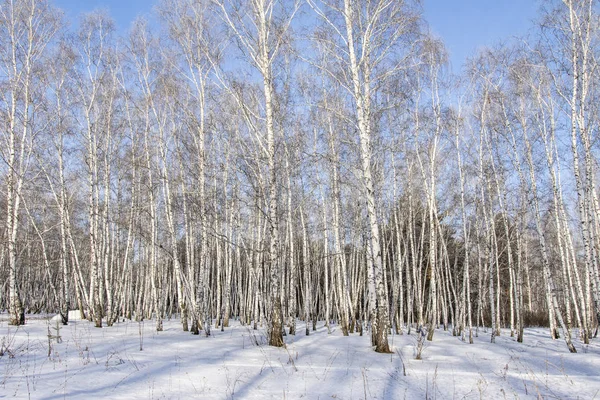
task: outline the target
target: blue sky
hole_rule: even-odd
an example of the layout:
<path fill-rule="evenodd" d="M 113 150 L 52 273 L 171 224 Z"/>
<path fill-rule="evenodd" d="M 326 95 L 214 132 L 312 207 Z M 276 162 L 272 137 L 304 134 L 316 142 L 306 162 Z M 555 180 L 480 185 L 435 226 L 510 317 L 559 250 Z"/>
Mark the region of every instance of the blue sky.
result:
<path fill-rule="evenodd" d="M 468 56 L 473 55 L 476 50 L 483 46 L 490 46 L 502 40 L 512 36 L 525 34 L 532 25 L 531 21 L 535 18 L 539 5 L 539 0 L 423 0 L 425 18 L 428 22 L 433 33 L 442 38 L 450 53 L 451 61 L 454 70 L 458 71 Z M 126 31 L 133 20 L 139 15 L 149 14 L 156 1 L 152 0 L 53 0 L 56 5 L 65 11 L 66 16 L 75 24 L 78 15 L 99 8 L 107 8 L 115 20 L 120 31 Z"/>
<path fill-rule="evenodd" d="M 442 38 L 450 54 L 451 61 L 454 71 L 458 70 L 467 57 L 472 56 L 481 46 L 491 46 L 508 38 L 525 34 L 532 26 L 540 5 L 538 0 L 423 0 L 425 18 L 428 22 L 431 30 L 434 34 Z"/>
<path fill-rule="evenodd" d="M 92 11 L 96 9 L 107 9 L 115 21 L 120 31 L 127 31 L 132 21 L 139 15 L 147 15 L 152 11 L 152 7 L 158 2 L 153 0 L 50 0 L 57 6 L 64 11 L 71 24 L 75 25 L 77 19 L 80 14 Z"/>

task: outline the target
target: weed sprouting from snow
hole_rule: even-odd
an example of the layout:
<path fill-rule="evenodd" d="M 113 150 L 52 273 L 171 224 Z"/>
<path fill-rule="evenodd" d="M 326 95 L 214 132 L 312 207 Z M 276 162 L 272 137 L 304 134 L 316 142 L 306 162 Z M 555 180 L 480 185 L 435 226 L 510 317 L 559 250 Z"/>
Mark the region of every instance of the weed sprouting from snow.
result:
<path fill-rule="evenodd" d="M 257 330 L 251 330 L 249 326 L 244 327 L 246 328 L 247 335 L 242 335 L 242 347 L 244 350 L 245 346 L 245 341 L 246 337 L 248 337 L 250 341 L 251 344 L 255 346 L 259 346 L 259 347 L 266 344 L 267 342 L 266 337 L 264 334 Z"/>
<path fill-rule="evenodd" d="M 404 360 L 401 349 L 397 349 L 396 351 L 400 359 L 402 364 L 403 376 L 407 376 L 406 365 L 404 361 Z"/>
<path fill-rule="evenodd" d="M 437 383 L 438 373 L 438 364 L 436 364 L 433 377 L 432 380 L 431 386 L 430 388 L 429 377 L 429 373 L 426 374 L 425 395 L 425 399 L 430 400 L 428 399 L 433 399 L 437 398 L 438 387 Z"/>
<path fill-rule="evenodd" d="M 15 353 L 12 349 L 16 332 L 16 330 L 11 334 L 10 330 L 7 335 L 3 336 L 0 340 L 0 358 L 4 357 L 6 354 L 9 358 L 13 358 L 15 357 Z"/>
<path fill-rule="evenodd" d="M 487 389 L 488 383 L 487 381 L 481 372 L 479 372 L 480 377 L 481 378 L 477 380 L 477 386 L 479 393 L 480 399 L 484 399 L 486 398 L 485 393 Z"/>
<path fill-rule="evenodd" d="M 141 319 L 138 323 L 139 341 L 139 350 L 142 351 L 143 351 L 143 343 L 144 339 L 143 330 L 144 323 Z"/>
<path fill-rule="evenodd" d="M 370 394 L 370 392 L 368 384 L 368 378 L 367 373 L 368 369 L 366 367 L 362 367 L 364 368 L 361 368 L 361 371 L 363 379 L 364 398 L 367 399 L 372 398 L 372 396 Z M 367 394 L 369 391 L 369 395 Z"/>
<path fill-rule="evenodd" d="M 297 373 L 298 369 L 295 364 L 294 359 L 287 346 L 284 346 L 285 349 L 288 355 L 288 360 L 287 364 L 291 364 L 295 371 L 296 371 Z M 296 356 L 297 358 L 298 354 L 296 351 Z"/>
<path fill-rule="evenodd" d="M 125 362 L 118 352 L 114 350 L 108 353 L 107 352 L 106 360 L 104 364 L 106 369 L 109 370 L 114 369 L 118 366 L 124 364 L 125 364 Z"/>
<path fill-rule="evenodd" d="M 438 390 L 437 389 L 438 370 L 439 364 L 436 364 L 434 372 L 434 374 L 432 382 L 432 387 L 434 395 L 434 397 L 437 397 L 436 394 Z"/>
<path fill-rule="evenodd" d="M 323 376 L 323 379 L 326 379 L 329 371 L 332 366 L 340 353 L 339 351 L 335 351 L 329 358 L 326 365 Z"/>
<path fill-rule="evenodd" d="M 223 368 L 225 372 L 226 384 L 226 397 L 233 399 L 235 394 L 236 388 L 240 383 L 244 383 L 243 377 L 246 375 L 243 371 L 236 370 L 235 375 L 232 377 L 228 367 L 224 363 Z"/>
<path fill-rule="evenodd" d="M 58 319 L 56 321 L 56 326 L 51 329 L 55 331 L 54 332 L 53 334 L 51 330 L 50 324 L 48 324 L 47 329 L 48 335 L 47 333 L 48 341 L 48 355 L 47 353 L 48 358 L 50 358 L 53 352 L 53 343 L 54 341 L 58 344 L 62 343 L 62 338 L 60 334 L 60 323 Z"/>
<path fill-rule="evenodd" d="M 425 327 L 421 327 L 416 331 L 417 336 L 415 340 L 415 345 L 414 343 L 415 352 L 414 350 L 416 360 L 422 360 L 422 354 L 425 347 L 427 332 L 426 328 Z"/>

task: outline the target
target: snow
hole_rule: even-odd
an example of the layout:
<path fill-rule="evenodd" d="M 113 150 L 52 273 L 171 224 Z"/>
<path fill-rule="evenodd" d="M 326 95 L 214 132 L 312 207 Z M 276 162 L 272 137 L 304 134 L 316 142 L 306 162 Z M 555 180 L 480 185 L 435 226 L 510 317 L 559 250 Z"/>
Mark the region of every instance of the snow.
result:
<path fill-rule="evenodd" d="M 434 399 L 527 398 L 592 399 L 600 397 L 600 346 L 595 339 L 589 346 L 577 342 L 578 354 L 570 354 L 562 340 L 551 340 L 546 329 L 541 328 L 525 330 L 525 343 L 519 344 L 504 331 L 494 344 L 489 343 L 489 334 L 481 330 L 474 344 L 468 344 L 442 330 L 436 330 L 433 342 L 426 342 L 422 352 L 422 360 L 416 360 L 417 333 L 391 336 L 390 341 L 395 353 L 384 355 L 373 352 L 367 335 L 344 337 L 334 324 L 330 335 L 320 322 L 316 331 L 305 337 L 303 323 L 298 321 L 298 335 L 285 337 L 287 349 L 268 347 L 264 329 L 254 330 L 235 321 L 222 332 L 214 328 L 210 337 L 192 335 L 182 331 L 179 320 L 164 321 L 164 332 L 156 332 L 154 322 L 120 322 L 112 327 L 96 328 L 87 320 L 77 320 L 74 313 L 68 326 L 59 326 L 60 344 L 54 336 L 49 343 L 48 332 L 56 337 L 57 318 L 48 316 L 31 319 L 22 327 L 7 326 L 7 314 L 0 316 L 0 347 L 5 352 L 0 358 L 0 397 L 44 399 L 85 399 L 101 397 L 115 399 L 176 399 L 181 398 L 232 399 L 397 399 L 430 398 Z"/>

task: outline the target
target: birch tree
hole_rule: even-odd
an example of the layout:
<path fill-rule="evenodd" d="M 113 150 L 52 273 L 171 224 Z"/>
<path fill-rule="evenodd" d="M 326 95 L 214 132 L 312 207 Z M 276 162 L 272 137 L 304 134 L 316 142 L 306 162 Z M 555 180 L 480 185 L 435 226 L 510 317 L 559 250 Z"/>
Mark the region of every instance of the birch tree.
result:
<path fill-rule="evenodd" d="M 32 0 L 5 0 L 0 5 L 0 53 L 2 73 L 2 118 L 4 126 L 2 130 L 2 157 L 7 175 L 6 182 L 6 218 L 5 222 L 9 276 L 9 309 L 11 326 L 25 324 L 23 307 L 19 291 L 17 238 L 20 230 L 20 212 L 23 190 L 29 170 L 39 128 L 35 123 L 44 91 L 38 88 L 39 83 L 37 76 L 43 66 L 46 50 L 60 27 L 60 16 L 46 1 Z"/>
<path fill-rule="evenodd" d="M 274 106 L 276 101 L 274 69 L 274 63 L 281 55 L 292 20 L 298 7 L 295 3 L 290 11 L 282 1 L 274 0 L 254 0 L 243 6 L 236 0 L 226 2 L 218 0 L 213 0 L 219 8 L 224 22 L 231 32 L 248 61 L 260 75 L 262 80 L 264 115 L 259 118 L 264 122 L 265 133 L 260 132 L 255 120 L 251 127 L 266 159 L 268 200 L 267 211 L 269 226 L 269 241 L 270 291 L 271 311 L 269 333 L 269 345 L 279 347 L 284 345 L 282 333 L 283 319 L 281 300 L 279 218 L 277 209 L 278 205 L 278 188 L 275 147 L 276 139 Z"/>
<path fill-rule="evenodd" d="M 594 83 L 597 72 L 597 56 L 595 48 L 600 30 L 597 22 L 598 18 L 594 0 L 564 0 L 560 2 L 548 2 L 552 9 L 543 17 L 542 32 L 546 40 L 539 49 L 547 55 L 545 60 L 551 74 L 556 92 L 566 107 L 566 113 L 569 120 L 569 135 L 572 164 L 576 187 L 578 212 L 585 257 L 585 271 L 590 280 L 596 318 L 600 321 L 600 275 L 599 271 L 600 237 L 600 205 L 597 194 L 594 164 L 598 162 L 592 149 L 592 128 L 596 122 L 591 112 L 596 96 Z"/>
<path fill-rule="evenodd" d="M 400 73 L 407 66 L 406 53 L 410 48 L 408 41 L 414 37 L 418 18 L 407 1 L 327 1 L 308 0 L 309 5 L 323 23 L 314 39 L 320 42 L 320 47 L 334 62 L 334 68 L 323 65 L 316 65 L 342 86 L 351 100 L 354 111 L 354 122 L 358 135 L 362 190 L 366 204 L 368 224 L 368 236 L 369 260 L 367 270 L 369 279 L 370 317 L 372 329 L 372 342 L 376 351 L 386 353 L 390 351 L 387 338 L 389 323 L 389 313 L 385 286 L 382 255 L 375 187 L 373 179 L 373 142 L 375 135 L 374 117 L 377 112 L 378 105 L 375 99 L 380 90 Z"/>

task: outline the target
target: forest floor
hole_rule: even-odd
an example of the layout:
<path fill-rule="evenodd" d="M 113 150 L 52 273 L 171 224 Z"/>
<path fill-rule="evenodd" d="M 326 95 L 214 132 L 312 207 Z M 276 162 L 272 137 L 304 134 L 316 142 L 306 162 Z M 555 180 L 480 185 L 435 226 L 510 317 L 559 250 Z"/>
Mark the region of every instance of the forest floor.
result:
<path fill-rule="evenodd" d="M 334 324 L 330 335 L 320 321 L 318 329 L 306 337 L 303 323 L 299 321 L 296 336 L 285 336 L 286 348 L 268 347 L 264 329 L 254 330 L 235 321 L 225 330 L 212 329 L 211 336 L 195 336 L 183 331 L 179 320 L 164 321 L 164 331 L 156 333 L 154 321 L 136 322 L 129 321 L 98 329 L 86 320 L 75 320 L 60 328 L 61 341 L 47 335 L 57 336 L 56 318 L 44 317 L 30 318 L 23 327 L 7 326 L 7 314 L 0 314 L 0 398 L 63 399 L 109 398 L 114 399 L 268 399 L 479 399 L 509 398 L 582 399 L 600 398 L 600 340 L 595 338 L 589 346 L 576 342 L 578 354 L 569 354 L 563 340 L 550 340 L 547 329 L 526 329 L 524 344 L 517 343 L 506 331 L 491 345 L 489 331 L 480 330 L 473 344 L 464 343 L 449 332 L 436 330 L 433 342 L 424 342 L 421 361 L 415 359 L 419 346 L 418 333 L 389 336 L 393 354 L 373 353 L 368 335 L 344 337 Z"/>

